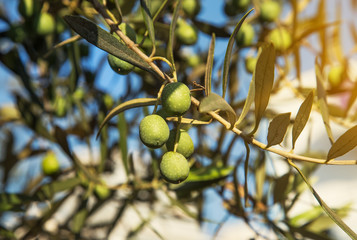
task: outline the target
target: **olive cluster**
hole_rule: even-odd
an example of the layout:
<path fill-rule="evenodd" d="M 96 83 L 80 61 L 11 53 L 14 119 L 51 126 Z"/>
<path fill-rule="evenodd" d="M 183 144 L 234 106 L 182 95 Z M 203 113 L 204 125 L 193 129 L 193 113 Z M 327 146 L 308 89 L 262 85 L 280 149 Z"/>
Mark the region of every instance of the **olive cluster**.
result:
<path fill-rule="evenodd" d="M 149 115 L 143 118 L 139 126 L 139 133 L 141 141 L 149 148 L 159 148 L 166 144 L 167 152 L 162 157 L 160 164 L 160 171 L 162 176 L 167 182 L 174 183 L 179 183 L 183 181 L 188 177 L 189 171 L 189 165 L 187 158 L 191 156 L 194 150 L 193 142 L 189 134 L 184 129 L 175 128 L 170 131 L 167 123 L 164 118 L 171 116 L 181 117 L 191 106 L 190 90 L 185 84 L 178 82 L 166 84 L 161 95 L 162 109 L 155 114 Z"/>

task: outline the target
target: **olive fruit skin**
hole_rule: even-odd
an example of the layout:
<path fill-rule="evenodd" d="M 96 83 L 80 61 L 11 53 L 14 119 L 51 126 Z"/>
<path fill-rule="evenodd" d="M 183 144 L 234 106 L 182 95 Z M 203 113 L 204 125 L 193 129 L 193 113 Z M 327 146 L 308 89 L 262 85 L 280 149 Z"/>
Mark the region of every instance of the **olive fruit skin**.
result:
<path fill-rule="evenodd" d="M 245 67 L 247 72 L 251 74 L 253 74 L 254 71 L 256 66 L 257 60 L 257 58 L 255 57 L 247 57 L 245 60 Z"/>
<path fill-rule="evenodd" d="M 140 123 L 139 128 L 139 133 L 141 141 L 148 147 L 151 148 L 158 148 L 164 145 L 168 139 L 169 137 L 169 128 L 166 122 L 161 116 L 154 114 L 144 117 Z"/>
<path fill-rule="evenodd" d="M 331 87 L 331 88 L 335 88 L 339 86 L 341 84 L 345 77 L 345 70 L 344 66 L 340 65 L 336 65 L 338 66 L 332 66 L 328 74 L 328 80 Z"/>
<path fill-rule="evenodd" d="M 255 33 L 253 26 L 250 24 L 243 24 L 239 30 L 236 38 L 238 46 L 244 47 L 248 46 L 252 44 L 254 39 Z"/>
<path fill-rule="evenodd" d="M 54 152 L 48 152 L 45 156 L 42 161 L 42 169 L 44 174 L 47 175 L 53 175 L 57 173 L 59 171 L 60 167 L 59 163 L 56 156 Z"/>
<path fill-rule="evenodd" d="M 193 26 L 189 24 L 183 20 L 179 20 L 181 21 L 178 21 L 178 26 L 176 27 L 175 34 L 177 38 L 179 41 L 180 42 L 185 45 L 192 45 L 196 43 L 198 39 L 198 33 L 197 29 Z"/>
<path fill-rule="evenodd" d="M 277 28 L 275 29 L 274 29 L 269 33 L 267 37 L 268 41 L 272 42 L 276 50 L 282 52 L 287 50 L 292 44 L 292 39 L 290 33 L 284 28 Z"/>
<path fill-rule="evenodd" d="M 23 16 L 26 17 L 31 17 L 33 15 L 34 9 L 34 1 L 32 0 L 20 0 L 19 2 L 18 9 L 19 13 Z"/>
<path fill-rule="evenodd" d="M 182 8 L 186 15 L 191 16 L 191 17 L 197 15 L 201 8 L 200 3 L 200 1 L 196 0 L 183 0 L 182 3 Z"/>
<path fill-rule="evenodd" d="M 133 70 L 134 70 L 135 66 L 130 63 L 123 60 L 113 55 L 109 54 L 108 53 L 107 59 L 109 64 L 113 71 L 114 71 L 119 74 L 123 75 L 127 75 L 128 74 Z M 120 30 L 134 42 L 136 42 L 136 34 L 134 30 L 127 24 L 122 22 L 119 26 Z M 117 38 L 122 44 L 123 42 L 121 38 L 116 34 L 114 32 L 113 36 Z"/>
<path fill-rule="evenodd" d="M 261 4 L 260 11 L 260 19 L 265 22 L 272 22 L 276 21 L 279 17 L 281 10 L 280 4 L 278 2 L 274 1 L 265 1 Z"/>
<path fill-rule="evenodd" d="M 36 19 L 35 24 L 36 33 L 43 36 L 46 35 L 50 34 L 54 32 L 56 28 L 56 25 L 54 17 L 50 14 L 46 12 L 43 12 L 38 15 Z"/>
<path fill-rule="evenodd" d="M 103 200 L 107 198 L 108 198 L 111 193 L 110 189 L 109 189 L 104 185 L 100 184 L 96 184 L 94 189 L 95 193 L 98 197 L 99 199 Z"/>
<path fill-rule="evenodd" d="M 233 0 L 232 4 L 233 4 L 238 11 L 241 12 L 247 9 L 251 1 L 249 0 Z"/>
<path fill-rule="evenodd" d="M 194 145 L 192 140 L 188 132 L 182 129 L 181 128 L 179 132 L 177 132 L 177 129 L 171 129 L 169 137 L 166 143 L 166 147 L 168 151 L 172 151 L 174 150 L 176 131 L 179 135 L 178 139 L 178 143 L 176 151 L 181 154 L 186 158 L 190 157 L 193 154 L 194 150 Z"/>
<path fill-rule="evenodd" d="M 191 104 L 190 91 L 188 87 L 184 84 L 179 82 L 173 82 L 175 83 L 170 83 L 165 86 L 162 92 L 161 99 L 163 108 L 169 115 L 176 116 L 180 116 L 182 115 L 190 108 Z"/>
<path fill-rule="evenodd" d="M 163 177 L 167 182 L 177 184 L 183 181 L 188 177 L 190 168 L 189 169 L 189 164 L 186 158 L 181 154 L 176 152 L 170 151 L 164 154 L 160 163 L 160 170 L 161 174 Z"/>

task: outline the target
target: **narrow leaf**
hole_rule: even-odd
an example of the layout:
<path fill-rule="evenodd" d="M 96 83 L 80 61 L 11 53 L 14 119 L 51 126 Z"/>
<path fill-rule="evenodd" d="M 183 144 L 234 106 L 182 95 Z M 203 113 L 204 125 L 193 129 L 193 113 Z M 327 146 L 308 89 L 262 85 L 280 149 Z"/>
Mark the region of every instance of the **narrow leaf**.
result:
<path fill-rule="evenodd" d="M 244 119 L 249 112 L 252 104 L 253 104 L 255 91 L 255 84 L 253 79 L 254 79 L 255 72 L 254 70 L 253 77 L 253 78 L 250 84 L 246 100 L 242 111 L 236 123 L 235 122 L 235 126 L 239 126 L 239 125 Z"/>
<path fill-rule="evenodd" d="M 150 1 L 146 0 L 140 0 L 141 8 L 145 24 L 149 34 L 150 39 L 152 43 L 153 47 L 152 53 L 154 54 L 156 50 L 155 39 L 155 34 L 153 20 L 152 16 L 150 12 Z"/>
<path fill-rule="evenodd" d="M 275 52 L 274 47 L 272 43 L 265 43 L 262 47 L 261 53 L 258 59 L 257 58 L 256 68 L 253 81 L 255 82 L 255 93 L 254 97 L 255 105 L 255 126 L 250 134 L 254 134 L 258 128 L 261 119 L 269 102 L 270 94 L 273 85 L 274 79 Z"/>
<path fill-rule="evenodd" d="M 357 239 L 357 235 L 350 227 L 346 225 L 338 215 L 324 202 L 312 186 L 297 165 L 295 164 L 290 160 L 289 159 L 289 164 L 295 168 L 303 179 L 318 202 L 327 215 L 346 233 L 352 238 L 350 239 Z"/>
<path fill-rule="evenodd" d="M 207 97 L 210 94 L 211 90 L 211 84 L 212 72 L 214 56 L 215 42 L 215 35 L 213 32 L 208 54 L 206 66 L 205 77 L 205 93 Z"/>
<path fill-rule="evenodd" d="M 119 139 L 119 147 L 121 151 L 121 159 L 123 163 L 125 170 L 127 176 L 129 176 L 129 170 L 128 155 L 127 138 L 127 134 L 128 130 L 127 127 L 127 123 L 124 112 L 118 115 L 118 119 L 117 126 L 119 133 L 120 138 Z"/>
<path fill-rule="evenodd" d="M 249 144 L 245 141 L 244 140 L 244 144 L 246 148 L 246 156 L 244 164 L 244 180 L 245 178 L 244 185 L 244 197 L 245 207 L 249 207 L 248 194 L 248 175 L 249 165 L 250 153 L 250 149 Z"/>
<path fill-rule="evenodd" d="M 274 184 L 273 194 L 274 198 L 274 203 L 280 202 L 287 198 L 285 198 L 286 190 L 288 186 L 290 174 L 288 173 L 283 175 L 276 180 Z"/>
<path fill-rule="evenodd" d="M 112 118 L 116 115 L 126 110 L 133 108 L 147 106 L 155 105 L 157 101 L 157 99 L 155 98 L 143 98 L 139 99 L 136 99 L 130 100 L 120 104 L 116 107 L 110 111 L 101 124 L 98 131 L 96 138 L 98 138 L 99 135 L 101 130 L 106 123 Z"/>
<path fill-rule="evenodd" d="M 152 72 L 150 65 L 145 61 L 139 57 L 136 53 L 125 45 L 121 43 L 116 38 L 106 31 L 99 27 L 94 23 L 88 20 L 78 16 L 72 16 L 68 15 L 64 17 L 65 21 L 69 24 L 71 28 L 90 43 L 107 52 L 142 69 L 147 71 Z"/>
<path fill-rule="evenodd" d="M 313 101 L 313 99 L 314 95 L 312 90 L 307 97 L 301 105 L 296 116 L 293 126 L 292 133 L 292 146 L 293 150 L 295 148 L 295 144 L 297 139 L 303 130 L 309 118 L 311 112 Z"/>
<path fill-rule="evenodd" d="M 72 178 L 60 181 L 57 181 L 41 186 L 35 194 L 35 195 L 41 199 L 49 199 L 53 197 L 54 195 L 55 194 L 62 191 L 69 190 L 73 188 L 81 183 L 81 179 L 77 177 L 73 177 L 75 178 Z"/>
<path fill-rule="evenodd" d="M 235 112 L 231 106 L 220 96 L 218 94 L 212 93 L 210 95 L 204 98 L 203 99 L 200 104 L 199 108 L 199 112 L 201 113 L 205 113 L 218 110 L 226 113 L 228 120 L 230 123 L 232 127 L 235 122 L 236 122 L 236 116 Z"/>
<path fill-rule="evenodd" d="M 225 166 L 220 167 L 214 166 L 211 167 L 198 169 L 199 170 L 190 171 L 190 173 L 185 183 L 192 182 L 212 181 L 213 180 L 221 179 L 228 176 L 228 175 L 232 173 L 234 167 L 230 166 L 227 167 Z"/>
<path fill-rule="evenodd" d="M 231 59 L 232 52 L 234 41 L 235 43 L 236 36 L 244 21 L 247 17 L 254 9 L 252 9 L 246 13 L 241 19 L 236 26 L 232 34 L 229 39 L 225 55 L 225 57 L 223 69 L 222 88 L 222 97 L 225 98 L 226 90 L 227 89 L 228 75 Z"/>
<path fill-rule="evenodd" d="M 167 50 L 166 55 L 168 59 L 171 63 L 173 67 L 175 67 L 173 53 L 173 48 L 175 36 L 175 30 L 177 21 L 179 16 L 179 12 L 181 5 L 181 0 L 178 0 L 177 4 L 174 10 L 172 20 L 170 26 L 169 34 L 169 38 L 167 46 Z"/>
<path fill-rule="evenodd" d="M 357 146 L 357 125 L 348 130 L 336 140 L 331 147 L 328 153 L 327 159 L 328 161 L 335 158 L 343 155 L 350 151 Z"/>
<path fill-rule="evenodd" d="M 274 145 L 279 144 L 283 141 L 284 137 L 290 122 L 290 117 L 291 113 L 289 112 L 290 113 L 285 113 L 277 115 L 274 119 L 270 122 L 268 130 L 267 143 L 268 141 L 266 148 L 267 148 Z"/>

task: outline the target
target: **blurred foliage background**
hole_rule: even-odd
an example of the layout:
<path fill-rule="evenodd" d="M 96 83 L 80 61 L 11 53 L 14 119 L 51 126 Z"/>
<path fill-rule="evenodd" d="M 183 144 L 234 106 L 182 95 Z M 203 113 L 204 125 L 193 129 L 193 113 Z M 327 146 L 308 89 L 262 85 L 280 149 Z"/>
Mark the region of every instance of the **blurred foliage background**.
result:
<path fill-rule="evenodd" d="M 128 229 L 122 238 L 134 238 L 147 228 L 159 239 L 165 239 L 165 234 L 157 230 L 150 222 L 154 216 L 170 218 L 190 218 L 199 224 L 207 222 L 204 206 L 211 196 L 204 193 L 209 189 L 221 198 L 227 216 L 242 219 L 261 239 L 266 237 L 257 229 L 262 228 L 275 235 L 277 239 L 332 239 L 331 229 L 335 224 L 320 207 L 313 207 L 307 212 L 294 216 L 289 213 L 307 188 L 302 178 L 291 168 L 281 175 L 266 168 L 272 160 L 268 153 L 254 146 L 250 147 L 249 164 L 245 167 L 246 149 L 241 138 L 216 122 L 200 125 L 184 124 L 194 141 L 195 151 L 190 160 L 191 170 L 189 178 L 179 185 L 168 184 L 160 178 L 158 164 L 165 149 L 150 150 L 139 143 L 138 126 L 141 119 L 152 111 L 152 107 L 135 108 L 120 114 L 103 127 L 100 136 L 96 139 L 98 128 L 110 110 L 119 104 L 137 98 L 155 98 L 163 82 L 154 74 L 136 67 L 127 75 L 117 74 L 109 68 L 106 53 L 85 41 L 72 30 L 63 18 L 67 15 L 78 15 L 90 20 L 109 32 L 110 29 L 91 1 L 77 0 L 19 0 L 12 3 L 1 1 L 0 59 L 3 70 L 10 79 L 7 83 L 14 86 L 9 93 L 12 103 L 0 104 L 0 165 L 1 169 L 0 200 L 0 236 L 4 239 L 106 239 L 121 221 L 132 221 L 124 215 L 129 208 L 134 209 L 139 220 L 137 225 Z M 325 113 L 330 119 L 349 128 L 356 124 L 357 113 L 352 109 L 357 93 L 357 85 L 349 71 L 349 61 L 355 54 L 357 38 L 354 22 L 348 23 L 351 47 L 347 53 L 343 46 L 345 39 L 341 39 L 341 1 L 337 1 L 333 21 L 327 13 L 326 0 L 228 0 L 221 3 L 225 24 L 215 25 L 214 15 L 208 20 L 199 17 L 207 2 L 196 0 L 183 0 L 177 9 L 178 1 L 152 0 L 148 2 L 155 34 L 155 49 L 147 32 L 148 27 L 139 1 L 101 0 L 100 4 L 107 9 L 107 13 L 134 29 L 138 46 L 148 56 L 155 50 L 155 57 L 169 58 L 170 26 L 176 8 L 178 16 L 172 52 L 178 80 L 188 85 L 194 98 L 201 99 L 206 95 L 207 56 L 214 57 L 209 51 L 209 40 L 214 35 L 218 42 L 226 45 L 235 26 L 247 11 L 254 7 L 254 11 L 248 16 L 238 33 L 233 47 L 228 76 L 226 100 L 238 115 L 242 112 L 250 80 L 255 69 L 258 47 L 264 42 L 272 41 L 276 48 L 275 77 L 272 94 L 276 94 L 284 88 L 293 89 L 296 98 L 305 99 L 312 89 L 301 84 L 302 65 L 317 60 L 325 96 L 347 96 L 345 102 L 338 106 L 326 103 Z M 213 60 L 212 92 L 222 93 L 223 56 L 220 52 Z M 254 111 L 249 111 L 238 127 L 247 133 L 254 125 Z M 311 177 L 319 165 L 301 162 L 300 167 L 306 177 Z M 184 117 L 205 121 L 210 118 L 193 107 Z M 155 64 L 167 74 L 172 74 L 166 61 L 155 60 Z M 346 216 L 351 208 L 348 204 L 334 211 L 341 217 Z M 262 119 L 269 120 L 280 113 L 268 109 Z M 306 156 L 325 158 L 326 154 L 311 150 Z M 354 12 L 357 8 L 357 1 L 344 1 Z M 224 222 L 212 222 L 217 235 Z M 115 204 L 109 215 L 104 208 L 109 204 Z M 100 210 L 107 218 L 94 220 Z M 138 206 L 145 206 L 149 214 L 144 215 Z M 312 59 L 302 59 L 308 51 Z M 290 79 L 297 79 L 298 84 L 292 85 Z M 259 137 L 267 133 L 258 132 Z"/>

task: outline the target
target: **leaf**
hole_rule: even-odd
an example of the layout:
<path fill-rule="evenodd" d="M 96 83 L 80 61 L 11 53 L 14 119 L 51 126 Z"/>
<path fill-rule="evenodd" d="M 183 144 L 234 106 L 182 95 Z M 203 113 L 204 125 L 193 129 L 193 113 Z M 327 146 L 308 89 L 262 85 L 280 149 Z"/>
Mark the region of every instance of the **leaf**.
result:
<path fill-rule="evenodd" d="M 267 148 L 274 145 L 279 144 L 283 141 L 284 137 L 290 122 L 290 117 L 291 113 L 287 113 L 283 113 L 278 115 L 274 117 L 274 119 L 270 122 L 268 130 L 267 141 L 268 142 L 266 148 Z"/>
<path fill-rule="evenodd" d="M 197 182 L 210 181 L 224 178 L 231 174 L 234 168 L 235 167 L 229 166 L 224 166 L 220 167 L 214 166 L 210 166 L 212 167 L 205 168 L 201 168 L 196 170 L 190 171 L 190 173 L 185 183 L 192 182 Z"/>
<path fill-rule="evenodd" d="M 145 24 L 149 34 L 150 39 L 152 43 L 153 48 L 152 53 L 155 53 L 156 49 L 155 40 L 155 34 L 153 20 L 152 16 L 150 12 L 150 1 L 146 0 L 140 0 L 141 8 Z"/>
<path fill-rule="evenodd" d="M 24 210 L 25 205 L 32 202 L 39 201 L 39 200 L 40 199 L 35 196 L 30 196 L 22 194 L 5 193 L 1 193 L 0 196 L 0 212 L 9 211 L 19 211 Z"/>
<path fill-rule="evenodd" d="M 149 64 L 141 58 L 132 50 L 125 45 L 121 43 L 116 38 L 106 31 L 99 27 L 94 23 L 88 20 L 78 16 L 67 15 L 63 17 L 68 24 L 69 24 L 71 28 L 90 43 L 107 52 L 142 69 L 153 73 Z"/>
<path fill-rule="evenodd" d="M 266 177 L 266 166 L 265 161 L 262 161 L 259 166 L 255 169 L 254 174 L 255 172 L 256 186 L 256 199 L 259 203 L 263 198 L 264 194 L 264 185 Z"/>
<path fill-rule="evenodd" d="M 253 79 L 254 79 L 255 72 L 254 70 L 253 77 L 253 78 L 250 84 L 246 100 L 245 101 L 243 109 L 238 119 L 235 124 L 235 126 L 239 126 L 239 125 L 244 119 L 249 112 L 251 106 L 254 100 L 255 88 L 255 84 Z"/>
<path fill-rule="evenodd" d="M 255 126 L 250 134 L 254 134 L 258 128 L 261 119 L 269 102 L 270 94 L 273 85 L 274 79 L 275 52 L 274 47 L 272 43 L 266 43 L 262 45 L 261 53 L 257 59 L 256 68 L 254 74 L 255 94 L 254 93 L 255 109 Z"/>
<path fill-rule="evenodd" d="M 236 36 L 244 21 L 247 17 L 254 9 L 252 9 L 246 13 L 241 19 L 236 26 L 232 34 L 229 39 L 225 55 L 225 57 L 223 69 L 222 88 L 222 97 L 225 98 L 226 91 L 228 79 L 228 75 L 231 59 L 232 51 Z"/>
<path fill-rule="evenodd" d="M 168 59 L 171 63 L 173 67 L 175 68 L 173 52 L 173 47 L 175 36 L 175 31 L 176 25 L 179 15 L 179 11 L 181 7 L 181 0 L 178 0 L 177 4 L 174 10 L 172 20 L 170 26 L 169 34 L 169 38 L 167 46 L 167 50 L 166 55 Z M 176 69 L 172 69 L 174 70 Z"/>
<path fill-rule="evenodd" d="M 157 99 L 155 98 L 143 98 L 139 99 L 136 99 L 130 100 L 120 104 L 116 107 L 110 111 L 101 124 L 98 131 L 96 138 L 98 138 L 99 135 L 101 130 L 106 123 L 113 117 L 118 114 L 126 110 L 133 108 L 147 106 L 155 105 L 157 101 Z"/>
<path fill-rule="evenodd" d="M 211 84 L 212 72 L 214 56 L 215 42 L 215 35 L 213 32 L 211 42 L 209 48 L 207 59 L 205 75 L 205 93 L 207 97 L 211 92 Z"/>
<path fill-rule="evenodd" d="M 208 121 L 204 121 L 187 118 L 179 117 L 166 117 L 166 120 L 169 121 L 179 122 L 180 120 L 181 124 L 199 125 L 206 125 L 211 123 L 212 122 L 212 118 Z"/>
<path fill-rule="evenodd" d="M 274 198 L 274 203 L 280 202 L 284 200 L 285 199 L 286 191 L 288 186 L 290 175 L 288 172 L 277 179 L 274 184 L 273 194 Z"/>
<path fill-rule="evenodd" d="M 328 161 L 343 155 L 350 151 L 357 146 L 357 125 L 348 130 L 335 141 L 332 145 L 328 153 L 327 160 Z"/>
<path fill-rule="evenodd" d="M 313 101 L 314 95 L 312 90 L 307 97 L 301 105 L 296 116 L 293 126 L 292 133 L 292 146 L 293 150 L 295 148 L 295 144 L 297 139 L 303 130 L 309 118 L 311 112 Z"/>
<path fill-rule="evenodd" d="M 357 235 L 351 228 L 347 226 L 337 214 L 331 209 L 329 207 L 321 198 L 315 190 L 311 185 L 308 180 L 304 175 L 297 165 L 293 163 L 289 158 L 288 160 L 289 164 L 295 168 L 303 179 L 309 188 L 309 189 L 313 194 L 315 198 L 318 202 L 327 215 L 346 233 L 352 238 L 350 239 L 357 239 Z"/>
<path fill-rule="evenodd" d="M 317 93 L 319 108 L 320 109 L 323 120 L 327 134 L 331 143 L 331 145 L 334 141 L 334 140 L 329 122 L 329 115 L 328 106 L 326 98 L 326 94 L 325 90 L 323 86 L 323 81 L 321 69 L 317 62 L 316 58 L 315 63 L 316 80 L 317 88 Z"/>
<path fill-rule="evenodd" d="M 77 177 L 73 177 L 75 178 L 72 178 L 60 181 L 55 181 L 48 184 L 43 185 L 39 188 L 35 194 L 38 198 L 43 199 L 51 199 L 56 193 L 61 192 L 67 190 L 69 190 L 73 188 L 81 183 L 81 179 Z"/>
<path fill-rule="evenodd" d="M 123 113 L 122 113 L 118 115 L 118 119 L 117 126 L 119 133 L 120 138 L 119 139 L 119 146 L 121 154 L 121 159 L 123 163 L 127 176 L 129 176 L 129 171 L 128 156 L 127 137 L 128 131 L 127 127 L 127 122 L 125 118 L 125 114 Z"/>
<path fill-rule="evenodd" d="M 206 113 L 211 111 L 215 111 L 217 110 L 225 112 L 232 127 L 236 120 L 236 115 L 234 110 L 233 109 L 222 97 L 217 94 L 213 93 L 210 94 L 210 95 L 202 99 L 202 100 L 199 107 L 199 112 L 202 113 Z"/>
<path fill-rule="evenodd" d="M 226 38 L 230 37 L 229 28 L 226 26 L 215 26 L 209 23 L 203 22 L 199 20 L 195 19 L 193 19 L 193 22 L 196 27 L 202 32 L 208 34 L 210 37 L 213 33 L 218 37 Z"/>

